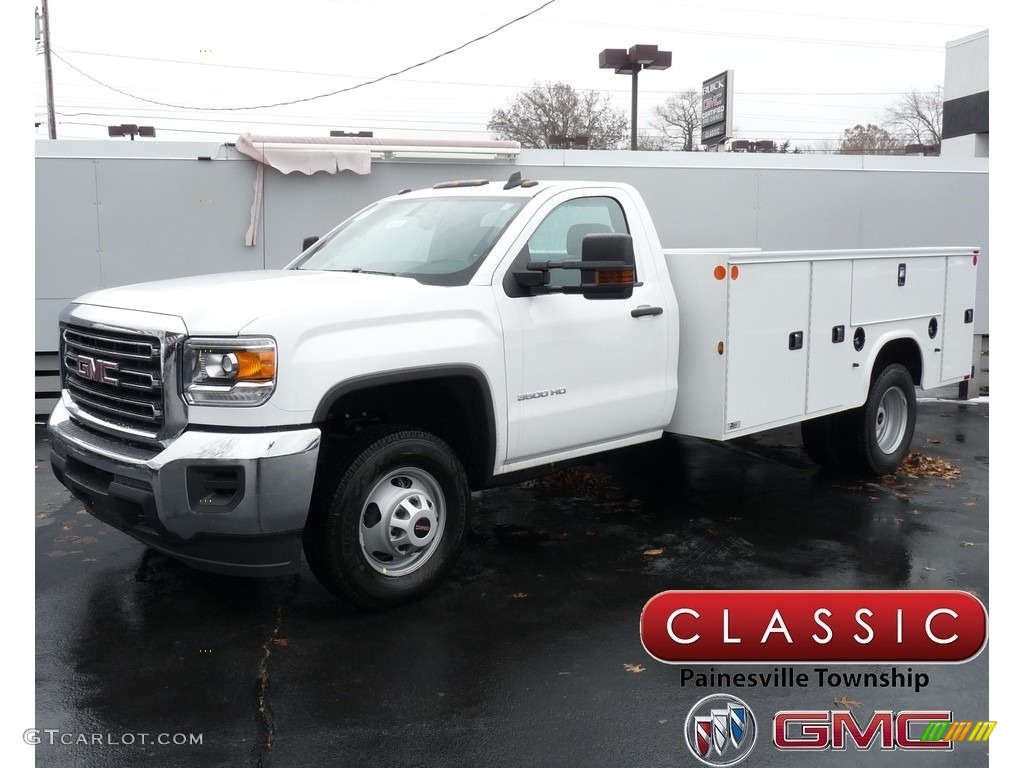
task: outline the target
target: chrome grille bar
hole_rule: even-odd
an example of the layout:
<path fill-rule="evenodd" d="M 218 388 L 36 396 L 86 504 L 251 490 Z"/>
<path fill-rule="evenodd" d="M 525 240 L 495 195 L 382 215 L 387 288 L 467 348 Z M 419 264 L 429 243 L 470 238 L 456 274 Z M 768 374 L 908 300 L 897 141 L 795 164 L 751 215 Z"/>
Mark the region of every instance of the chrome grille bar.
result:
<path fill-rule="evenodd" d="M 159 430 L 163 426 L 164 414 L 162 375 L 161 340 L 154 336 L 107 330 L 98 330 L 68 325 L 61 330 L 63 384 L 73 402 L 81 409 L 99 421 L 108 423 L 113 427 L 143 428 L 148 432 Z"/>

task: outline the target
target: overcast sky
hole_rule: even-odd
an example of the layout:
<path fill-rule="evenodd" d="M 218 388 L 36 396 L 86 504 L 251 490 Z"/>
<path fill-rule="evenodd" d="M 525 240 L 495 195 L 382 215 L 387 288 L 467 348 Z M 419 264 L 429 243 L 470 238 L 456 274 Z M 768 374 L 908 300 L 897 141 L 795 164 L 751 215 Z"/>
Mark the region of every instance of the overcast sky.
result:
<path fill-rule="evenodd" d="M 674 54 L 671 69 L 640 73 L 640 131 L 648 130 L 652 107 L 728 68 L 735 71 L 736 138 L 787 140 L 806 147 L 838 138 L 846 127 L 883 120 L 885 107 L 909 89 L 930 90 L 943 83 L 945 44 L 990 27 L 991 2 L 918 2 L 865 0 L 854 4 L 785 0 L 768 4 L 742 0 L 679 2 L 668 0 L 502 0 L 293 0 L 287 3 L 238 3 L 180 0 L 172 4 L 136 4 L 106 0 L 50 0 L 50 9 L 58 138 L 104 138 L 109 124 L 130 123 L 155 126 L 159 138 L 231 140 L 241 133 L 324 135 L 331 129 L 372 130 L 375 135 L 489 139 L 486 124 L 491 112 L 537 81 L 564 81 L 575 87 L 606 92 L 628 115 L 631 79 L 597 67 L 600 50 L 652 43 Z M 433 58 L 526 14 L 532 14 L 452 54 L 390 79 L 331 96 L 280 107 L 261 106 L 304 99 L 352 87 Z M 46 104 L 42 56 L 35 57 L 33 93 L 37 136 L 46 138 Z M 246 110 L 196 110 L 177 107 L 253 107 Z"/>

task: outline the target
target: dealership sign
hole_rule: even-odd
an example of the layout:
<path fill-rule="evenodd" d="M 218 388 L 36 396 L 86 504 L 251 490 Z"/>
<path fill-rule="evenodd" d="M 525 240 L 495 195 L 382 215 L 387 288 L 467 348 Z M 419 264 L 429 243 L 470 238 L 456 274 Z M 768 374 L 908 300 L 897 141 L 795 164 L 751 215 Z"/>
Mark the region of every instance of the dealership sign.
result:
<path fill-rule="evenodd" d="M 768 664 L 958 663 L 970 660 L 982 652 L 987 640 L 987 613 L 982 603 L 971 593 L 950 590 L 789 591 L 783 590 L 670 590 L 652 597 L 641 613 L 641 642 L 650 655 L 661 662 L 676 664 L 728 663 L 735 664 Z"/>
<path fill-rule="evenodd" d="M 731 138 L 733 130 L 732 122 L 733 116 L 733 70 L 729 70 L 703 82 L 702 93 L 701 144 L 706 145 L 718 145 Z"/>

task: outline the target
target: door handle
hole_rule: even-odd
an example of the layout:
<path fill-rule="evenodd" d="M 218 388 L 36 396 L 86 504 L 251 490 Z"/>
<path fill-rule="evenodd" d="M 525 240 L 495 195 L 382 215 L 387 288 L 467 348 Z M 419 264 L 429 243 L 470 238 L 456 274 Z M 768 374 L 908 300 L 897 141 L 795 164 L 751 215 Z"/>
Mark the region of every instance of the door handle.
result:
<path fill-rule="evenodd" d="M 646 316 L 656 316 L 663 313 L 663 308 L 653 306 L 645 305 L 636 308 L 631 311 L 631 316 L 635 318 Z"/>

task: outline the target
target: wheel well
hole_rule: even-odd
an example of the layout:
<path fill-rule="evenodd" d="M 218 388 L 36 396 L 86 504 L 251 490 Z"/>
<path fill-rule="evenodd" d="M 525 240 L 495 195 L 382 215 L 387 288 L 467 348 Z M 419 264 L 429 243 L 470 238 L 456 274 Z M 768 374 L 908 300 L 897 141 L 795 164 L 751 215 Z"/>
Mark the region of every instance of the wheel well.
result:
<path fill-rule="evenodd" d="M 485 486 L 492 471 L 495 446 L 493 407 L 489 396 L 481 383 L 473 376 L 456 374 L 416 379 L 403 376 L 397 381 L 366 382 L 358 388 L 346 391 L 331 402 L 320 422 L 326 446 L 336 445 L 367 429 L 382 425 L 393 425 L 419 429 L 433 434 L 448 444 L 460 458 L 472 488 L 477 489 Z"/>
<path fill-rule="evenodd" d="M 919 345 L 911 338 L 901 338 L 889 342 L 884 345 L 877 355 L 872 370 L 871 379 L 872 383 L 881 371 L 891 364 L 900 364 L 907 368 L 913 380 L 915 385 L 920 385 L 922 376 L 922 359 Z"/>

